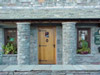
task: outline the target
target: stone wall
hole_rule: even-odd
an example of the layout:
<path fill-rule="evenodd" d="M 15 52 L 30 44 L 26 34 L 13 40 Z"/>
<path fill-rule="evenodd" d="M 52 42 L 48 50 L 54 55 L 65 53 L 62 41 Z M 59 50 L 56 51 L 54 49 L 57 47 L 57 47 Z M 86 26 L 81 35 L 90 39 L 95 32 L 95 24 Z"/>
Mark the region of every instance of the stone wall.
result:
<path fill-rule="evenodd" d="M 57 56 L 56 55 L 57 61 L 56 59 L 57 63 L 58 64 L 62 64 L 63 60 L 62 61 L 63 56 L 62 58 L 63 55 L 61 54 L 63 53 L 62 48 L 62 27 L 60 26 L 56 26 L 56 41 L 57 45 L 56 48 L 57 46 L 56 50 L 57 48 L 56 52 Z"/>
<path fill-rule="evenodd" d="M 2 47 L 4 44 L 4 29 L 2 28 L 0 28 L 0 52 L 2 48 Z"/>
<path fill-rule="evenodd" d="M 34 65 L 38 64 L 38 27 L 36 26 L 31 26 L 31 31 L 30 35 L 31 33 L 30 39 L 31 37 L 30 41 L 31 45 L 30 43 L 30 58 L 31 64 L 36 64 Z"/>
<path fill-rule="evenodd" d="M 9 54 L 7 55 L 3 55 L 2 61 L 2 65 L 17 65 L 17 55 L 15 54 Z"/>

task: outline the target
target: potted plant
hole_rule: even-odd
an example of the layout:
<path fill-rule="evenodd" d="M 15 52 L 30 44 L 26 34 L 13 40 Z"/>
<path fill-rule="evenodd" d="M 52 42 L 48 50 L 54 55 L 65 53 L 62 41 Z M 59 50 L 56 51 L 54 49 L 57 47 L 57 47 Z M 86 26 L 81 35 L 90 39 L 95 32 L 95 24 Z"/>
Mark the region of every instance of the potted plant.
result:
<path fill-rule="evenodd" d="M 80 54 L 89 54 L 90 52 L 90 48 L 88 46 L 88 42 L 85 40 L 81 40 L 81 46 L 82 44 L 81 48 L 77 50 L 77 53 Z"/>
<path fill-rule="evenodd" d="M 13 46 L 15 45 L 11 43 L 7 43 L 7 45 L 5 45 L 1 48 L 4 50 L 4 54 L 16 54 L 17 53 L 16 49 L 17 50 L 16 46 Z"/>

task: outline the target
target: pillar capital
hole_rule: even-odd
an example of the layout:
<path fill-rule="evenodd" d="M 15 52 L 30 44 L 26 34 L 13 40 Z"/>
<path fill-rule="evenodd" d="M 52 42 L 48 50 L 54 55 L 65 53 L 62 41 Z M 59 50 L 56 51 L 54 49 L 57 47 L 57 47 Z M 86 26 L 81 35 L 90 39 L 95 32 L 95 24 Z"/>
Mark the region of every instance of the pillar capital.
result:
<path fill-rule="evenodd" d="M 20 25 L 24 25 L 28 24 L 28 25 L 32 23 L 28 22 L 18 22 L 15 24 Z"/>
<path fill-rule="evenodd" d="M 62 25 L 69 24 L 73 24 L 73 25 L 77 23 L 75 22 L 62 22 Z"/>

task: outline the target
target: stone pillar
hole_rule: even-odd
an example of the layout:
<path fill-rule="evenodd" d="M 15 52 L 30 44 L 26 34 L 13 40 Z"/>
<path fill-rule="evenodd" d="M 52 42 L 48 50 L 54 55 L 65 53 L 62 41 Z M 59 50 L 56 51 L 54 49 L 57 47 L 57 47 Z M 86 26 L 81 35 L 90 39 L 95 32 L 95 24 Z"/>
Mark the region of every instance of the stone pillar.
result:
<path fill-rule="evenodd" d="M 63 36 L 62 34 L 63 38 L 63 62 L 64 66 L 66 64 L 74 64 L 74 57 L 76 50 L 76 44 L 77 46 L 76 39 L 77 41 L 76 37 L 77 33 L 76 34 L 76 29 L 75 24 L 77 23 L 71 22 L 66 22 L 62 23 L 63 28 L 62 26 L 62 29 L 63 31 L 62 32 Z"/>
<path fill-rule="evenodd" d="M 2 28 L 0 28 L 0 51 L 2 51 L 2 47 L 4 44 L 4 29 Z"/>
<path fill-rule="evenodd" d="M 20 23 L 17 23 L 17 38 L 18 50 L 18 54 L 17 58 L 18 62 L 18 65 L 29 65 L 30 61 L 30 23 L 24 22 Z"/>

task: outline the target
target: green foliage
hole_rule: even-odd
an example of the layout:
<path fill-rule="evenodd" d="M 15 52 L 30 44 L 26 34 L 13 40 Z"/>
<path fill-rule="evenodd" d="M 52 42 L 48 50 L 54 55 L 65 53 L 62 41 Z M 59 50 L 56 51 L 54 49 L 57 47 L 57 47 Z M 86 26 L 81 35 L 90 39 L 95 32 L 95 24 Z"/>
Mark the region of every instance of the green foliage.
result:
<path fill-rule="evenodd" d="M 17 50 L 16 52 L 17 49 L 16 46 L 12 45 L 14 44 L 8 43 L 7 44 L 7 45 L 2 46 L 3 51 L 4 49 L 4 54 L 17 54 Z"/>
<path fill-rule="evenodd" d="M 77 53 L 82 54 L 86 54 L 90 53 L 90 48 L 88 48 L 88 42 L 84 40 L 81 41 L 82 44 L 82 48 L 77 50 Z"/>

